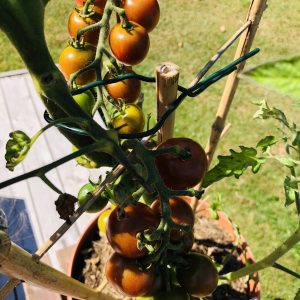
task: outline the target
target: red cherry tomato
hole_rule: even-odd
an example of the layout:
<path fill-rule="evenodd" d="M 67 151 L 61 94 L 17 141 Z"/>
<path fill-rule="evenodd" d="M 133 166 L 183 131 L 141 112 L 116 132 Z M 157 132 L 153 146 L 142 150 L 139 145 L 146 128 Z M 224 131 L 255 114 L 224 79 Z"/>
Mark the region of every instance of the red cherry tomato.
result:
<path fill-rule="evenodd" d="M 108 221 L 106 231 L 107 238 L 110 244 L 115 251 L 123 256 L 131 258 L 135 258 L 143 256 L 148 253 L 146 249 L 139 250 L 137 246 L 137 234 L 147 229 L 154 229 L 158 226 L 159 222 L 159 217 L 151 208 L 146 205 L 141 203 L 137 203 L 136 205 L 128 205 L 125 209 L 125 217 L 121 218 L 118 217 L 118 207 L 113 210 L 110 215 Z"/>
<path fill-rule="evenodd" d="M 126 258 L 116 253 L 114 253 L 109 260 L 106 265 L 105 272 L 106 277 L 109 283 L 117 290 L 123 294 L 132 297 L 150 295 L 154 292 L 153 289 L 156 285 L 157 276 L 153 264 L 150 268 L 143 270 L 139 267 L 135 259 Z"/>
<path fill-rule="evenodd" d="M 135 102 L 138 98 L 140 94 L 141 90 L 141 84 L 140 80 L 132 78 L 133 79 L 126 79 L 115 83 L 109 84 L 105 86 L 107 91 L 112 98 L 116 100 L 120 99 L 124 102 L 126 103 L 130 103 Z M 106 80 L 111 79 L 115 77 L 112 73 L 107 73 L 104 78 L 104 80 Z M 129 68 L 125 68 L 122 73 L 123 74 L 131 73 L 135 74 L 135 72 Z"/>
<path fill-rule="evenodd" d="M 218 282 L 218 272 L 214 264 L 209 257 L 201 254 L 195 253 L 190 253 L 184 257 L 186 261 L 187 265 L 179 267 L 176 270 L 177 278 L 178 282 L 186 291 L 188 293 L 194 296 L 203 298 L 211 294 L 216 289 Z"/>
<path fill-rule="evenodd" d="M 96 23 L 97 19 L 92 18 L 94 17 L 85 18 L 81 17 L 79 13 L 79 10 L 75 8 L 70 14 L 68 20 L 68 31 L 71 38 L 75 39 L 79 30 L 88 26 Z M 95 46 L 97 46 L 99 35 L 99 29 L 94 29 L 96 30 L 89 31 L 85 33 L 84 33 L 83 37 L 84 41 L 85 42 L 89 43 Z"/>
<path fill-rule="evenodd" d="M 123 8 L 125 9 L 125 13 L 128 19 L 137 23 L 144 27 L 148 32 L 152 31 L 158 23 L 160 15 L 160 9 L 157 0 L 124 0 L 122 4 Z"/>
<path fill-rule="evenodd" d="M 70 45 L 65 48 L 60 55 L 59 60 L 59 67 L 65 78 L 69 80 L 71 74 L 88 65 L 94 60 L 96 51 L 95 47 L 89 44 L 85 44 L 83 48 L 76 48 Z M 90 70 L 81 74 L 76 78 L 75 82 L 79 85 L 83 85 L 93 81 L 96 79 L 96 74 L 94 70 Z"/>
<path fill-rule="evenodd" d="M 109 36 L 109 44 L 112 52 L 115 57 L 121 62 L 126 65 L 135 65 L 140 63 L 146 56 L 149 50 L 150 42 L 148 34 L 145 28 L 135 22 L 131 22 L 133 26 L 133 30 L 127 30 L 123 28 L 121 23 L 117 23 L 111 30 Z"/>
<path fill-rule="evenodd" d="M 95 12 L 96 13 L 102 15 L 104 11 L 105 3 L 106 5 L 106 0 L 95 0 L 93 4 L 90 6 Z M 75 0 L 76 6 L 83 7 L 86 2 L 86 0 Z"/>
<path fill-rule="evenodd" d="M 156 158 L 156 165 L 161 176 L 166 186 L 172 189 L 177 190 L 181 190 L 193 187 L 199 183 L 202 179 L 206 172 L 208 163 L 204 149 L 200 145 L 194 141 L 188 138 L 172 138 L 159 145 L 158 148 L 166 148 L 178 145 L 181 148 L 190 151 L 191 156 L 185 159 L 180 158 L 178 155 L 172 154 L 165 154 L 161 155 Z"/>

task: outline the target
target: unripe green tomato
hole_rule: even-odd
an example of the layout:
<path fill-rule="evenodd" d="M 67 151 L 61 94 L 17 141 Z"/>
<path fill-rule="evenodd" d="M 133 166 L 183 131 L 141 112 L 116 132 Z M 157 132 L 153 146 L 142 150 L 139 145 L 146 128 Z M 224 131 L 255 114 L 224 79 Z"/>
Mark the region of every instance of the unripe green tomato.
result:
<path fill-rule="evenodd" d="M 96 189 L 97 185 L 89 182 L 81 187 L 81 189 L 79 190 L 77 198 L 78 198 L 78 203 L 80 206 L 93 196 L 92 195 L 91 193 Z M 108 203 L 108 199 L 100 195 L 97 199 L 86 211 L 86 212 L 93 213 L 97 212 L 104 208 L 107 204 Z"/>
<path fill-rule="evenodd" d="M 95 98 L 93 94 L 90 90 L 87 90 L 77 95 L 74 95 L 73 97 L 74 99 L 85 112 L 91 116 L 92 115 L 92 111 L 96 101 L 95 102 Z"/>

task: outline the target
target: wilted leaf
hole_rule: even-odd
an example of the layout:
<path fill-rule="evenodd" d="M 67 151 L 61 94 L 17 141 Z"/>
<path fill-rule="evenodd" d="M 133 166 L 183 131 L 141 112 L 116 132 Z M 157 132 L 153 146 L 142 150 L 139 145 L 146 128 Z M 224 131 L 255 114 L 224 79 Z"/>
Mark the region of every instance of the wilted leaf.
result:
<path fill-rule="evenodd" d="M 238 179 L 248 167 L 251 167 L 253 173 L 257 173 L 262 165 L 265 161 L 265 158 L 261 158 L 257 157 L 257 152 L 255 148 L 251 148 L 240 146 L 241 152 L 237 152 L 233 150 L 230 150 L 231 155 L 227 156 L 218 156 L 219 162 L 216 166 L 207 173 L 204 179 L 203 185 L 204 189 L 213 183 L 218 181 L 226 177 L 234 176 Z"/>
<path fill-rule="evenodd" d="M 277 143 L 277 141 L 274 136 L 266 136 L 266 137 L 260 140 L 257 145 L 256 148 L 262 148 L 262 151 L 265 152 L 273 145 Z"/>
<path fill-rule="evenodd" d="M 286 202 L 285 201 L 285 206 L 288 206 L 295 202 L 296 198 L 295 192 L 298 192 L 298 183 L 300 182 L 295 179 L 297 178 L 286 176 L 285 180 L 284 181 L 284 187 Z"/>
<path fill-rule="evenodd" d="M 244 77 L 251 79 L 258 84 L 264 87 L 275 91 L 281 94 L 287 95 L 291 97 L 296 99 L 300 99 L 300 91 L 299 87 L 300 73 L 300 56 L 295 57 L 266 63 L 256 67 L 248 71 L 244 72 Z"/>
<path fill-rule="evenodd" d="M 24 132 L 18 130 L 13 132 L 9 133 L 10 138 L 7 143 L 6 146 L 6 152 L 5 156 L 6 162 L 6 168 L 10 170 L 11 171 L 13 171 L 15 166 L 19 164 L 26 156 L 31 146 L 31 138 L 24 133 Z"/>

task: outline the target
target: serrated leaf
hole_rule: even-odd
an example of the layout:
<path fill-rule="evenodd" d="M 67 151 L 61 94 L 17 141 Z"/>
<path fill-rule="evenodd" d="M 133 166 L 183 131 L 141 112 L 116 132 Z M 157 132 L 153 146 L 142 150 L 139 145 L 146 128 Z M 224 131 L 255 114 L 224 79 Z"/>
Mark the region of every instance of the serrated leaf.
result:
<path fill-rule="evenodd" d="M 31 146 L 31 138 L 23 132 L 18 130 L 13 132 L 9 133 L 10 138 L 7 143 L 6 146 L 6 152 L 5 156 L 6 162 L 6 168 L 10 170 L 11 171 L 13 171 L 15 166 L 19 164 L 26 156 Z"/>
<path fill-rule="evenodd" d="M 287 167 L 291 168 L 292 167 L 296 167 L 297 165 L 297 161 L 290 157 L 291 156 L 285 155 L 277 155 L 279 156 L 274 156 L 275 160 L 276 159 L 281 163 Z"/>
<path fill-rule="evenodd" d="M 244 72 L 244 77 L 251 80 L 260 85 L 266 88 L 274 91 L 288 96 L 295 99 L 300 99 L 300 91 L 299 87 L 300 73 L 300 56 L 295 57 L 266 63 L 256 67 L 248 71 Z"/>
<path fill-rule="evenodd" d="M 277 141 L 275 137 L 273 136 L 266 136 L 266 137 L 260 140 L 257 144 L 256 148 L 262 148 L 262 151 L 265 152 L 273 145 L 277 143 Z"/>
<path fill-rule="evenodd" d="M 253 173 L 257 173 L 262 165 L 265 161 L 265 158 L 257 157 L 257 152 L 255 148 L 251 148 L 240 146 L 241 152 L 237 152 L 233 150 L 230 150 L 231 155 L 227 156 L 218 156 L 219 163 L 212 169 L 208 171 L 204 179 L 203 184 L 204 189 L 213 183 L 218 181 L 226 177 L 234 176 L 235 178 L 239 178 L 244 172 L 248 167 L 251 167 Z"/>
<path fill-rule="evenodd" d="M 274 107 L 272 108 L 269 107 L 268 103 L 264 100 L 259 103 L 256 104 L 259 106 L 259 110 L 255 112 L 254 117 L 253 115 L 254 118 L 267 119 L 273 118 L 273 119 L 277 120 L 284 125 L 289 128 L 290 128 L 289 122 L 288 121 L 284 113 L 279 109 Z"/>
<path fill-rule="evenodd" d="M 296 178 L 292 177 L 286 176 L 284 182 L 285 200 L 286 198 L 285 206 L 288 206 L 295 202 L 296 198 L 295 192 L 298 192 L 298 185 L 299 181 Z"/>

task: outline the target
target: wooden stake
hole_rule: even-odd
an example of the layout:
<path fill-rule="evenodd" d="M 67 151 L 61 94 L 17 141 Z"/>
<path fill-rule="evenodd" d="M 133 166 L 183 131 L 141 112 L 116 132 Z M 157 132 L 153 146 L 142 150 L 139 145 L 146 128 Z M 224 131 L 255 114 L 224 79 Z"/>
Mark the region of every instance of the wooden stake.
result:
<path fill-rule="evenodd" d="M 101 293 L 74 279 L 69 277 L 63 273 L 56 270 L 39 261 L 34 260 L 31 254 L 22 249 L 11 242 L 6 234 L 2 231 L 0 231 L 0 272 L 8 276 L 23 280 L 25 281 L 53 291 L 63 295 L 68 295 L 78 299 L 95 300 L 113 300 L 113 298 L 107 295 Z"/>
<path fill-rule="evenodd" d="M 156 82 L 157 104 L 157 120 L 160 120 L 162 116 L 166 111 L 170 103 L 176 99 L 177 95 L 177 91 L 179 75 L 179 67 L 171 62 L 166 62 L 161 64 L 156 67 Z M 166 121 L 158 133 L 158 144 L 159 144 L 173 136 L 175 117 L 175 113 L 172 113 Z"/>
<path fill-rule="evenodd" d="M 214 154 L 221 136 L 224 129 L 227 116 L 239 82 L 238 74 L 244 69 L 245 62 L 243 62 L 237 66 L 237 70 L 229 75 L 227 80 L 219 106 L 217 111 L 216 118 L 212 126 L 211 133 L 206 149 L 207 156 L 208 162 L 208 167 L 211 163 Z M 267 0 L 252 0 L 248 13 L 246 20 L 246 24 L 249 20 L 252 24 L 242 33 L 234 58 L 234 60 L 248 53 L 250 49 L 264 11 L 267 6 Z M 195 211 L 197 204 L 197 199 L 193 199 L 191 205 Z M 201 183 L 195 189 L 201 189 Z"/>

